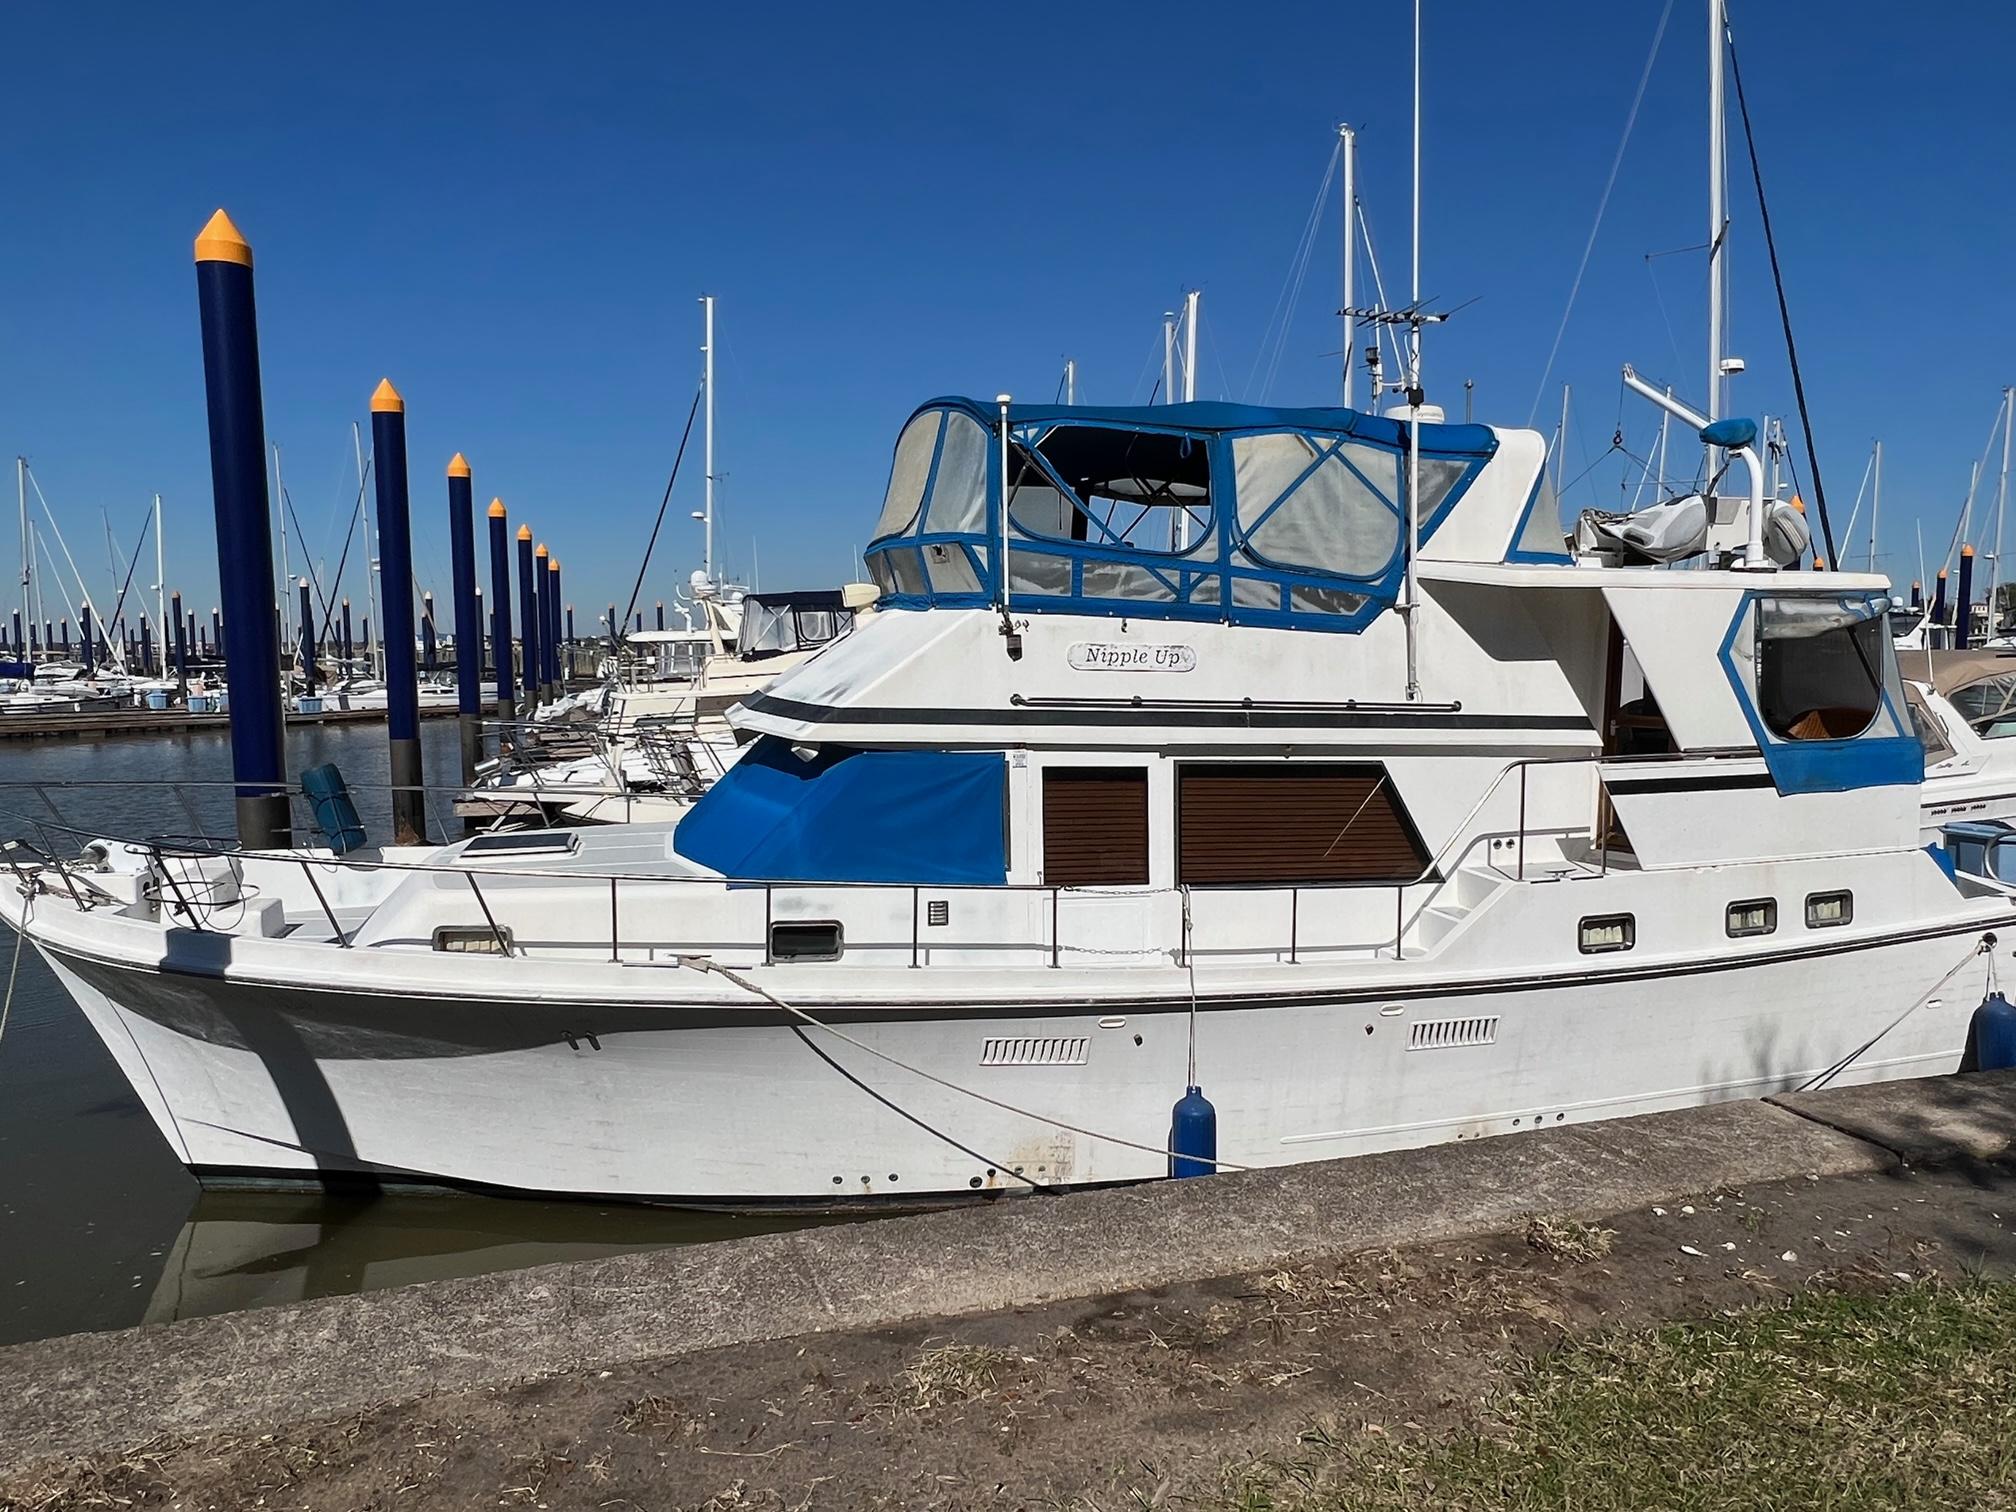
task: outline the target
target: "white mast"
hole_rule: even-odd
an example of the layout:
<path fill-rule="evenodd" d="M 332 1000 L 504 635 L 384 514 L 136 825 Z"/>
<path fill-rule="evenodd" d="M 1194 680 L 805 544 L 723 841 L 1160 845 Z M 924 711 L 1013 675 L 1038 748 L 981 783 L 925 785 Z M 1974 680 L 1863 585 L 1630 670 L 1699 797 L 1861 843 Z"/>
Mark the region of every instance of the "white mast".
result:
<path fill-rule="evenodd" d="M 158 492 L 154 494 L 154 505 L 156 548 L 156 633 L 158 638 L 166 624 L 165 553 L 163 538 L 163 517 L 161 496 Z M 167 662 L 165 646 L 162 651 L 160 665 L 165 669 Z"/>
<path fill-rule="evenodd" d="M 1725 131 L 1724 79 L 1721 50 L 1725 26 L 1723 0 L 1708 0 L 1710 82 L 1709 87 L 1709 195 L 1708 380 L 1705 413 L 1710 423 L 1722 416 L 1722 349 L 1725 289 L 1726 184 L 1724 135 Z"/>
<path fill-rule="evenodd" d="M 1067 358 L 1065 366 L 1065 404 L 1070 405 L 1076 405 L 1076 364 L 1075 359 Z"/>
<path fill-rule="evenodd" d="M 353 421 L 353 448 L 358 478 L 358 508 L 362 523 L 367 599 L 373 631 L 366 648 L 373 675 L 382 679 L 384 673 L 382 656 L 383 624 L 379 616 L 377 586 L 378 564 L 371 545 L 371 511 L 365 501 L 365 463 L 361 443 L 361 430 L 357 422 Z"/>
<path fill-rule="evenodd" d="M 272 446 L 274 473 L 274 506 L 279 522 L 279 541 L 283 584 L 285 588 L 281 595 L 282 637 L 283 645 L 292 644 L 294 640 L 292 625 L 293 579 L 289 562 L 287 523 L 282 482 L 281 448 L 277 443 Z"/>
<path fill-rule="evenodd" d="M 2011 428 L 2016 425 L 2016 389 L 2004 387 L 2003 452 L 1997 498 L 1994 547 L 1990 560 L 1988 595 L 1990 635 L 1994 633 L 1996 625 L 1995 592 L 2003 541 L 2003 527 L 2011 460 Z"/>
<path fill-rule="evenodd" d="M 1175 402 L 1175 383 L 1176 319 L 1174 311 L 1165 311 L 1163 330 L 1164 357 L 1161 389 L 1164 404 Z"/>
<path fill-rule="evenodd" d="M 1342 162 L 1342 404 L 1347 409 L 1352 407 L 1354 396 L 1354 352 L 1356 321 L 1354 314 L 1356 185 L 1355 180 L 1355 132 L 1349 124 L 1341 124 L 1338 129 Z"/>
<path fill-rule="evenodd" d="M 1420 697 L 1417 657 L 1419 510 L 1419 432 L 1421 403 L 1420 242 L 1421 182 L 1421 0 L 1414 1 L 1412 271 L 1410 287 L 1410 325 L 1408 387 L 1408 428 L 1407 553 L 1405 565 L 1406 697 L 1410 702 Z"/>
<path fill-rule="evenodd" d="M 1184 363 L 1183 396 L 1185 403 L 1196 399 L 1197 329 L 1200 292 L 1193 289 L 1186 293 L 1183 321 L 1185 334 L 1184 345 Z"/>
<path fill-rule="evenodd" d="M 703 387 L 705 399 L 704 444 L 704 524 L 703 569 L 711 583 L 713 575 L 713 558 L 715 463 L 714 429 L 715 413 L 714 390 L 714 296 L 702 295 L 701 301 L 704 313 L 703 362 Z"/>
<path fill-rule="evenodd" d="M 26 469 L 25 456 L 17 456 L 17 490 L 19 505 L 21 560 L 20 586 L 23 614 L 31 625 L 38 623 L 34 605 L 33 582 L 33 552 L 29 519 L 26 504 Z"/>
<path fill-rule="evenodd" d="M 1868 571 L 1875 572 L 1877 537 L 1878 513 L 1880 509 L 1882 470 L 1882 443 L 1879 438 L 1874 444 L 1872 510 L 1869 534 Z"/>

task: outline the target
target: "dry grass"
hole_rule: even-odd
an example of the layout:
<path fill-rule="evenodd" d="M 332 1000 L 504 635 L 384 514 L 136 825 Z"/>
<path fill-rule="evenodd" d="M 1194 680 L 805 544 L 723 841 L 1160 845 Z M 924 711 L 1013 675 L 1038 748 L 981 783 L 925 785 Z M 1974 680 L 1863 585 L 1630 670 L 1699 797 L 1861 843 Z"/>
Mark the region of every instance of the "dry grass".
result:
<path fill-rule="evenodd" d="M 1524 1237 L 1530 1247 L 1558 1260 L 1580 1264 L 1609 1255 L 1616 1236 L 1615 1231 L 1563 1217 L 1535 1214 L 1527 1220 Z"/>
<path fill-rule="evenodd" d="M 898 1381 L 897 1406 L 904 1411 L 919 1412 L 964 1404 L 986 1398 L 998 1385 L 998 1374 L 1016 1358 L 1009 1351 L 977 1345 L 945 1344 L 921 1351 L 902 1371 Z"/>

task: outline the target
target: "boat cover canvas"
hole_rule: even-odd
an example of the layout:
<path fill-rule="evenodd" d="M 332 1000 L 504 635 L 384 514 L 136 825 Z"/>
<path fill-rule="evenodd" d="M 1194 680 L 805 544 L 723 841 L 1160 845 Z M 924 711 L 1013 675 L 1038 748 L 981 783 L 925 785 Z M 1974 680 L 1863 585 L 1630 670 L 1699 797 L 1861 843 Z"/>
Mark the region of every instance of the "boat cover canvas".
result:
<path fill-rule="evenodd" d="M 821 747 L 808 762 L 777 737 L 762 737 L 713 785 L 675 829 L 674 846 L 679 855 L 731 878 L 742 880 L 971 885 L 1005 882 L 1005 759 L 1001 754 Z"/>

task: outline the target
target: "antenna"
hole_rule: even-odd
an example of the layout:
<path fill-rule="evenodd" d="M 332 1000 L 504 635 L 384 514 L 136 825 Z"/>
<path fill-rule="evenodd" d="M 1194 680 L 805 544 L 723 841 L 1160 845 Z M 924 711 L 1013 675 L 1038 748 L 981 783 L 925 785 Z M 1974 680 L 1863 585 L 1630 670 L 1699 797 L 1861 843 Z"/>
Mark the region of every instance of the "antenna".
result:
<path fill-rule="evenodd" d="M 1338 126 L 1342 164 L 1342 309 L 1342 405 L 1348 409 L 1354 405 L 1354 345 L 1356 337 L 1356 318 L 1353 312 L 1354 296 L 1356 236 L 1356 133 L 1348 123 Z"/>

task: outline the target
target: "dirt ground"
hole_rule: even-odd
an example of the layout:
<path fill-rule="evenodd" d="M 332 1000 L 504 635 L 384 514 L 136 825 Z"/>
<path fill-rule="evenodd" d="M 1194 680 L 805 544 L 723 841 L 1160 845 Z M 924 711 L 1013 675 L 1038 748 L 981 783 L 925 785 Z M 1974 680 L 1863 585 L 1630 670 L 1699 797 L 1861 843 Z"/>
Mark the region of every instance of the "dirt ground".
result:
<path fill-rule="evenodd" d="M 1694 1317 L 1756 1305 L 1806 1286 L 1857 1288 L 2016 1270 L 2016 1167 L 1976 1167 L 1933 1173 L 1786 1182 L 1623 1213 L 1587 1227 L 1537 1216 L 1524 1231 L 1458 1245 L 1364 1255 L 1264 1274 L 867 1333 L 812 1336 L 478 1393 L 444 1395 L 267 1435 L 154 1442 L 128 1455 L 26 1469 L 0 1478 L 0 1508 L 30 1512 L 112 1507 L 367 1509 L 511 1507 L 587 1509 L 1046 1508 L 1247 1507 L 1239 1488 L 1248 1467 L 1292 1455 L 1303 1434 L 1436 1435 L 1475 1421 L 1484 1399 L 1523 1359 L 1588 1330 Z"/>

